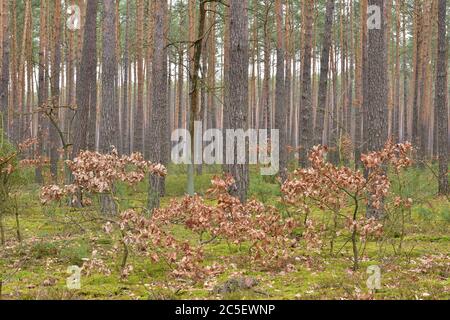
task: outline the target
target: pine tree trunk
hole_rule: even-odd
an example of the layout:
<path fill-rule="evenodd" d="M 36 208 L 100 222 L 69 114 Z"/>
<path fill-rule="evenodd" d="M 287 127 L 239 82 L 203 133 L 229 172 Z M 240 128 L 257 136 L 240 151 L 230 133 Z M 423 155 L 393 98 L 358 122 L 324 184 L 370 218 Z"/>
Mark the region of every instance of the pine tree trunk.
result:
<path fill-rule="evenodd" d="M 102 68 L 101 79 L 102 87 L 100 127 L 99 146 L 100 153 L 109 153 L 115 141 L 114 137 L 117 128 L 115 128 L 114 113 L 117 112 L 115 93 L 115 72 L 117 64 L 116 55 L 116 33 L 115 0 L 103 0 L 103 18 L 102 61 Z M 115 215 L 118 209 L 111 195 L 101 195 L 101 204 L 103 214 Z"/>
<path fill-rule="evenodd" d="M 249 61 L 248 38 L 248 25 L 247 0 L 233 1 L 230 4 L 230 58 L 229 81 L 229 113 L 230 121 L 229 126 L 233 129 L 242 129 L 246 130 L 248 117 L 248 73 Z M 249 179 L 248 170 L 248 164 L 240 164 L 234 163 L 230 168 L 230 172 L 235 180 L 235 187 L 232 191 L 232 194 L 238 197 L 242 202 L 246 202 Z M 235 156 L 236 156 L 237 149 L 233 142 L 233 146 L 227 146 L 227 148 L 233 147 Z"/>
<path fill-rule="evenodd" d="M 38 80 L 38 106 L 42 106 L 46 102 L 47 98 L 47 77 L 46 73 L 47 44 L 46 42 L 47 38 L 47 29 L 46 2 L 42 1 L 40 5 L 40 16 L 39 55 Z M 44 116 L 40 113 L 38 114 L 37 133 L 37 138 L 38 142 L 36 148 L 36 152 L 38 156 L 43 156 L 44 140 Z M 43 182 L 42 168 L 38 165 L 35 170 L 36 182 L 41 185 Z"/>
<path fill-rule="evenodd" d="M 52 178 L 54 182 L 57 182 L 58 172 L 58 164 L 59 156 L 58 149 L 61 144 L 60 138 L 58 132 L 58 128 L 54 126 L 59 124 L 59 117 L 60 83 L 61 59 L 61 3 L 57 0 L 55 4 L 53 20 L 54 18 L 53 31 L 54 29 L 53 39 L 53 50 L 51 88 L 51 95 L 53 109 L 52 114 L 55 123 L 49 123 L 50 145 L 50 166 Z"/>
<path fill-rule="evenodd" d="M 388 99 L 387 76 L 387 60 L 386 31 L 385 33 L 386 24 L 385 15 L 383 14 L 385 6 L 385 0 L 368 0 L 369 6 L 374 5 L 379 7 L 381 11 L 381 29 L 375 28 L 368 30 L 368 75 L 367 104 L 367 123 L 365 123 L 365 130 L 367 130 L 367 143 L 369 151 L 378 151 L 382 149 L 388 138 L 387 127 L 387 105 Z M 369 202 L 366 214 L 369 218 L 381 218 L 384 212 L 383 208 L 376 208 Z"/>
<path fill-rule="evenodd" d="M 143 141 L 144 133 L 144 108 L 143 104 L 144 86 L 144 68 L 143 64 L 144 60 L 143 56 L 144 46 L 144 34 L 143 30 L 144 24 L 144 13 L 143 0 L 137 0 L 136 3 L 136 27 L 137 31 L 136 36 L 136 52 L 137 74 L 137 98 L 135 123 L 134 132 L 134 151 L 144 153 L 144 145 Z"/>
<path fill-rule="evenodd" d="M 300 131 L 300 140 L 299 163 L 301 167 L 305 168 L 308 163 L 308 153 L 312 143 L 313 118 L 312 105 L 311 78 L 311 40 L 313 24 L 313 6 L 312 1 L 309 1 L 304 4 L 305 12 L 305 24 L 304 28 L 305 32 L 305 40 L 302 65 L 302 70 L 303 74 L 302 79 L 301 102 Z"/>
<path fill-rule="evenodd" d="M 93 150 L 95 147 L 95 131 L 97 100 L 97 78 L 96 74 L 97 64 L 97 35 L 96 24 L 98 1 L 87 1 L 86 17 L 83 40 L 83 46 L 76 87 L 77 110 L 74 118 L 73 141 L 72 157 L 76 157 L 80 151 L 88 149 Z M 92 131 L 92 123 L 94 127 Z"/>
<path fill-rule="evenodd" d="M 333 22 L 334 0 L 328 0 L 326 6 L 325 28 L 324 33 L 322 48 L 322 52 L 320 66 L 320 75 L 318 95 L 318 102 L 315 133 L 315 144 L 318 145 L 323 143 L 324 118 L 326 107 L 327 90 L 328 82 L 329 60 L 330 54 L 332 30 Z"/>
<path fill-rule="evenodd" d="M 8 115 L 9 85 L 9 81 L 10 45 L 9 11 L 9 0 L 4 0 L 6 1 L 2 1 L 2 29 L 1 31 L 3 36 L 2 43 L 2 64 L 1 68 L 0 85 L 0 110 L 2 118 L 2 128 L 3 134 L 7 135 L 8 123 Z"/>
<path fill-rule="evenodd" d="M 438 53 L 436 69 L 437 71 L 435 95 L 435 111 L 438 115 L 438 146 L 439 168 L 439 193 L 443 195 L 449 194 L 448 171 L 448 148 L 449 144 L 448 133 L 448 109 L 446 96 L 447 88 L 447 59 L 448 45 L 446 35 L 446 8 L 447 0 L 439 0 L 438 6 Z"/>
<path fill-rule="evenodd" d="M 279 129 L 280 158 L 279 156 L 279 174 L 283 183 L 287 178 L 287 150 L 286 127 L 285 81 L 285 52 L 283 34 L 283 23 L 282 0 L 276 0 L 275 4 L 277 32 L 277 52 L 276 77 L 275 100 L 275 129 Z"/>
<path fill-rule="evenodd" d="M 159 163 L 162 159 L 161 148 L 163 139 L 168 138 L 163 136 L 165 133 L 165 124 L 163 118 L 166 111 L 168 95 L 167 86 L 167 51 L 165 43 L 165 17 L 167 13 L 167 0 L 154 0 L 154 12 L 153 55 L 152 82 L 152 104 L 151 129 L 148 133 L 148 138 L 153 142 L 150 151 L 150 160 L 155 163 Z M 161 191 L 162 178 L 151 175 L 149 179 L 148 206 L 149 211 L 159 207 L 159 199 Z"/>
<path fill-rule="evenodd" d="M 129 72 L 130 68 L 129 63 L 129 24 L 130 2 L 127 0 L 126 5 L 127 11 L 125 23 L 125 32 L 123 60 L 123 67 L 122 96 L 121 116 L 122 140 L 122 153 L 126 154 L 130 153 L 130 139 L 129 110 L 129 106 L 128 102 L 129 98 L 129 90 L 128 86 L 129 78 Z"/>

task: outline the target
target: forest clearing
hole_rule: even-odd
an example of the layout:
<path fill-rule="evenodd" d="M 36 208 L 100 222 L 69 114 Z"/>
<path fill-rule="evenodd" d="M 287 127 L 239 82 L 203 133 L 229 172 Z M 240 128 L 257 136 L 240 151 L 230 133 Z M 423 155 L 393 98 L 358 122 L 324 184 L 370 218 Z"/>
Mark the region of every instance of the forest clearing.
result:
<path fill-rule="evenodd" d="M 0 300 L 450 300 L 449 95 L 448 0 L 218 0 L 0 0 Z"/>

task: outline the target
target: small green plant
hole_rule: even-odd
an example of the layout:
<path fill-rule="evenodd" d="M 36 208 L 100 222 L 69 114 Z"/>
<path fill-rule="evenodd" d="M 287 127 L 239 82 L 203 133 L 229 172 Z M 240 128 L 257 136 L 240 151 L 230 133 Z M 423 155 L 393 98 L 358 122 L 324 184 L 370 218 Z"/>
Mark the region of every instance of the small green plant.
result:
<path fill-rule="evenodd" d="M 422 206 L 417 209 L 418 216 L 421 217 L 419 218 L 425 221 L 430 221 L 433 219 L 433 215 L 434 215 L 432 210 L 428 208 Z"/>
<path fill-rule="evenodd" d="M 83 262 L 84 262 L 83 259 L 88 258 L 92 255 L 91 254 L 88 246 L 87 243 L 83 242 L 79 242 L 73 246 L 66 246 L 60 250 L 59 254 L 58 255 L 61 259 L 66 260 L 68 264 L 82 266 Z"/>
<path fill-rule="evenodd" d="M 441 209 L 441 215 L 444 221 L 448 223 L 450 223 L 450 209 L 446 208 L 447 209 Z"/>
<path fill-rule="evenodd" d="M 49 257 L 56 257 L 58 254 L 58 249 L 56 245 L 50 242 L 41 242 L 34 244 L 31 248 L 31 256 L 36 259 L 41 259 Z"/>

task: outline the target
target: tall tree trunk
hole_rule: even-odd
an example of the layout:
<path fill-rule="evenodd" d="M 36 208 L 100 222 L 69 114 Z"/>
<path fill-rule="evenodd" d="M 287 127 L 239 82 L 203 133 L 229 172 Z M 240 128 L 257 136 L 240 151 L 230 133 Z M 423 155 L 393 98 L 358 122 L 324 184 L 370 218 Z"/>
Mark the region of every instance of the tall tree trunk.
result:
<path fill-rule="evenodd" d="M 394 97 L 393 120 L 393 132 L 392 134 L 394 141 L 398 141 L 400 136 L 400 96 L 401 98 L 400 89 L 400 68 L 401 70 L 400 61 L 400 45 L 401 27 L 400 18 L 401 14 L 400 9 L 401 8 L 399 0 L 396 0 L 396 51 L 395 74 L 395 82 Z"/>
<path fill-rule="evenodd" d="M 447 88 L 447 82 L 446 80 L 448 75 L 447 68 L 447 55 L 448 45 L 446 35 L 446 8 L 447 0 L 439 0 L 438 6 L 438 52 L 436 70 L 437 70 L 435 96 L 435 111 L 438 115 L 438 146 L 439 168 L 439 181 L 438 188 L 440 194 L 445 195 L 449 193 L 448 172 L 448 150 L 449 146 L 448 131 L 448 109 L 446 96 Z"/>
<path fill-rule="evenodd" d="M 9 71 L 10 55 L 10 38 L 9 17 L 10 13 L 9 8 L 10 3 L 9 0 L 4 0 L 6 1 L 2 1 L 2 29 L 1 31 L 3 36 L 2 43 L 2 61 L 0 83 L 0 109 L 2 120 L 2 126 L 3 134 L 7 135 L 8 123 L 8 118 L 9 114 L 8 111 L 9 89 L 9 79 L 10 75 Z"/>
<path fill-rule="evenodd" d="M 39 24 L 40 28 L 39 41 L 39 56 L 38 79 L 38 106 L 40 107 L 46 102 L 48 93 L 47 92 L 47 71 L 46 67 L 47 63 L 47 20 L 46 9 L 47 3 L 43 0 L 40 5 L 40 20 Z M 38 156 L 42 156 L 44 147 L 44 127 L 45 119 L 43 115 L 39 112 L 38 117 L 37 139 L 38 141 L 36 148 L 36 152 Z M 43 179 L 42 168 L 38 165 L 35 170 L 36 182 L 40 184 L 44 183 Z"/>
<path fill-rule="evenodd" d="M 280 158 L 279 156 L 279 174 L 283 183 L 287 178 L 287 150 L 286 127 L 285 81 L 285 54 L 283 30 L 283 5 L 282 0 L 275 0 L 275 8 L 277 31 L 277 52 L 276 77 L 275 100 L 275 129 L 279 129 Z"/>
<path fill-rule="evenodd" d="M 191 139 L 194 139 L 194 127 L 195 121 L 200 121 L 202 112 L 199 108 L 199 91 L 200 79 L 199 75 L 200 67 L 200 62 L 203 45 L 203 38 L 206 20 L 206 1 L 202 0 L 200 4 L 199 20 L 198 24 L 197 37 L 192 44 L 192 59 L 190 62 L 190 82 L 191 86 L 189 95 L 190 101 L 189 126 L 189 131 Z M 191 142 L 191 160 L 188 166 L 188 180 L 187 191 L 189 195 L 193 195 L 195 190 L 194 181 L 194 160 L 195 144 Z"/>
<path fill-rule="evenodd" d="M 121 116 L 122 140 L 122 153 L 126 154 L 130 153 L 130 143 L 129 106 L 128 102 L 129 98 L 128 92 L 129 72 L 130 68 L 129 63 L 129 31 L 130 27 L 129 24 L 130 2 L 131 1 L 127 0 L 126 5 L 125 32 L 123 62 L 122 100 Z"/>
<path fill-rule="evenodd" d="M 49 124 L 50 144 L 50 164 L 51 174 L 54 182 L 57 182 L 58 172 L 58 164 L 59 156 L 58 149 L 61 144 L 58 132 L 59 128 L 55 127 L 55 125 L 59 125 L 59 112 L 60 90 L 60 76 L 61 66 L 60 68 L 61 60 L 61 3 L 57 0 L 55 4 L 53 17 L 54 21 L 53 28 L 54 33 L 53 36 L 53 46 L 52 50 L 53 55 L 52 62 L 51 95 L 52 107 L 53 107 L 52 114 L 53 122 Z"/>
<path fill-rule="evenodd" d="M 107 153 L 111 151 L 111 147 L 115 144 L 115 133 L 118 128 L 115 128 L 114 113 L 117 112 L 115 93 L 115 82 L 117 61 L 116 58 L 116 31 L 115 0 L 103 0 L 103 22 L 102 61 L 102 66 L 101 83 L 102 83 L 100 128 L 99 145 L 99 151 L 103 153 Z M 114 201 L 110 195 L 103 195 L 101 198 L 102 212 L 105 214 L 111 214 L 113 215 L 117 213 L 117 208 Z"/>
<path fill-rule="evenodd" d="M 302 78 L 301 103 L 300 132 L 300 140 L 299 163 L 301 167 L 306 167 L 308 163 L 308 154 L 312 141 L 313 120 L 312 103 L 311 80 L 311 40 L 313 24 L 313 1 L 308 1 L 304 4 L 305 12 L 305 23 L 304 27 L 305 37 L 306 40 L 304 46 L 302 69 L 303 74 Z"/>
<path fill-rule="evenodd" d="M 177 108 L 178 112 L 177 111 L 178 118 L 177 122 L 178 124 L 178 128 L 183 128 L 184 98 L 183 91 L 184 93 L 184 67 L 185 69 L 184 62 L 184 55 L 183 50 L 181 47 L 178 53 L 178 75 L 177 96 L 177 104 L 178 104 Z"/>
<path fill-rule="evenodd" d="M 152 105 L 151 128 L 149 132 L 149 139 L 153 142 L 150 151 L 150 160 L 155 163 L 160 163 L 163 157 L 160 149 L 163 143 L 162 140 L 165 133 L 165 125 L 162 121 L 167 107 L 168 98 L 167 83 L 167 51 L 165 43 L 165 17 L 167 13 L 167 0 L 152 0 L 154 3 L 154 23 L 153 46 L 154 50 L 153 57 L 152 80 Z M 148 209 L 151 210 L 159 206 L 159 198 L 161 191 L 161 178 L 156 176 L 151 175 L 149 179 L 148 204 Z"/>
<path fill-rule="evenodd" d="M 233 129 L 246 129 L 248 116 L 248 79 L 249 61 L 248 38 L 248 25 L 247 0 L 233 1 L 230 4 L 230 59 L 229 80 L 229 113 L 230 121 L 229 126 Z M 237 147 L 234 142 L 230 147 L 234 149 L 234 164 L 230 166 L 230 172 L 235 180 L 235 187 L 231 192 L 243 202 L 246 202 L 249 179 L 248 172 L 248 164 L 237 164 Z"/>
<path fill-rule="evenodd" d="M 402 18 L 402 35 L 403 57 L 402 61 L 403 83 L 403 104 L 402 135 L 402 142 L 406 141 L 408 138 L 408 97 L 408 80 L 407 59 L 408 59 L 407 55 L 408 47 L 406 37 L 406 31 L 407 27 L 406 22 L 406 13 L 403 13 Z M 402 11 L 404 12 L 406 2 L 403 0 L 402 3 Z"/>
<path fill-rule="evenodd" d="M 381 29 L 373 28 L 368 30 L 368 58 L 369 62 L 367 71 L 370 76 L 368 76 L 367 105 L 367 123 L 365 123 L 365 130 L 367 130 L 367 142 L 369 151 L 378 151 L 382 149 L 388 138 L 387 129 L 387 105 L 388 99 L 387 76 L 387 70 L 386 31 L 385 33 L 386 24 L 385 15 L 383 14 L 385 6 L 385 0 L 368 0 L 369 6 L 375 6 L 380 9 Z M 366 213 L 367 217 L 381 218 L 384 211 L 382 207 L 376 208 L 370 201 Z"/>
<path fill-rule="evenodd" d="M 315 144 L 318 145 L 323 143 L 324 118 L 326 107 L 327 90 L 328 82 L 329 60 L 330 54 L 332 30 L 333 22 L 334 0 L 328 0 L 326 6 L 325 27 L 323 39 L 321 60 L 320 65 L 321 69 L 320 71 L 320 75 L 318 95 L 318 102 L 315 133 Z"/>
<path fill-rule="evenodd" d="M 217 5 L 215 1 L 210 4 L 209 20 L 210 32 L 208 42 L 208 102 L 208 108 L 209 122 L 208 126 L 211 128 L 217 128 L 217 119 L 216 100 L 215 96 L 216 92 L 215 88 L 216 84 L 215 78 L 216 76 L 216 29 L 215 25 L 216 21 L 216 13 Z"/>
<path fill-rule="evenodd" d="M 262 110 L 263 114 L 262 119 L 263 123 L 259 127 L 269 129 L 273 126 L 271 124 L 270 99 L 270 86 L 269 84 L 271 75 L 270 66 L 271 46 L 270 45 L 270 33 L 269 26 L 270 22 L 268 16 L 269 16 L 270 8 L 269 4 L 265 0 L 265 9 L 264 32 L 264 62 L 263 60 L 264 75 L 262 91 Z"/>
<path fill-rule="evenodd" d="M 367 46 L 368 30 L 367 25 L 368 13 L 367 15 L 368 4 L 367 0 L 362 0 L 361 3 L 361 71 L 361 83 L 362 87 L 361 96 L 361 106 L 359 114 L 359 118 L 360 120 L 358 124 L 361 133 L 362 138 L 356 146 L 355 160 L 358 166 L 360 163 L 360 159 L 362 151 L 367 151 L 368 130 L 366 130 L 368 119 L 367 103 L 368 95 L 368 53 Z"/>
<path fill-rule="evenodd" d="M 144 92 L 144 68 L 143 64 L 144 60 L 143 56 L 144 46 L 144 11 L 143 0 L 136 0 L 136 16 L 137 14 L 136 25 L 137 30 L 136 39 L 136 51 L 137 73 L 137 96 L 136 113 L 134 132 L 134 150 L 143 153 L 144 151 L 144 146 L 143 142 L 144 134 L 144 108 L 143 104 Z"/>
<path fill-rule="evenodd" d="M 414 44 L 414 69 L 413 86 L 413 90 L 412 131 L 412 140 L 415 146 L 420 148 L 419 121 L 419 114 L 420 110 L 419 108 L 420 100 L 419 91 L 421 62 L 422 42 L 421 33 L 422 35 L 421 24 L 421 14 L 419 11 L 420 3 L 419 5 L 419 0 L 415 0 L 414 7 L 414 21 L 415 29 L 413 46 Z"/>
<path fill-rule="evenodd" d="M 93 150 L 95 147 L 95 131 L 97 100 L 97 79 L 96 75 L 97 65 L 97 31 L 96 24 L 98 1 L 87 1 L 86 18 L 84 30 L 82 55 L 77 80 L 76 90 L 77 110 L 74 119 L 73 142 L 72 157 L 76 157 L 80 151 L 88 149 Z M 94 130 L 92 130 L 92 123 L 94 126 Z"/>

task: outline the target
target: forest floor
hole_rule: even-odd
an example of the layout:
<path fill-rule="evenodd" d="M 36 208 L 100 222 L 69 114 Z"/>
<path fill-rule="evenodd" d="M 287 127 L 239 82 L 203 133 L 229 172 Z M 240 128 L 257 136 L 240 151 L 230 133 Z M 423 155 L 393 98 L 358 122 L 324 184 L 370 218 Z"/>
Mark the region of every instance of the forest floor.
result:
<path fill-rule="evenodd" d="M 4 278 L 1 298 L 6 299 L 243 299 L 450 299 L 450 206 L 447 198 L 439 198 L 433 195 L 435 185 L 431 176 L 416 170 L 410 174 L 414 183 L 409 184 L 411 195 L 418 199 L 413 207 L 411 216 L 407 217 L 405 225 L 406 234 L 399 249 L 400 237 L 394 237 L 381 243 L 373 241 L 367 243 L 359 269 L 352 272 L 352 248 L 345 238 L 339 238 L 335 246 L 338 250 L 332 254 L 327 250 L 315 252 L 299 248 L 293 269 L 280 271 L 259 270 L 240 258 L 246 254 L 245 248 L 231 247 L 219 240 L 209 243 L 205 248 L 206 262 L 217 261 L 228 267 L 220 275 L 195 283 L 187 280 L 174 278 L 164 264 L 151 262 L 141 257 L 129 256 L 135 268 L 126 279 L 121 279 L 119 270 L 120 258 L 106 254 L 113 246 L 112 241 L 101 232 L 102 226 L 92 221 L 87 221 L 81 212 L 64 206 L 43 207 L 39 201 L 39 188 L 31 183 L 18 192 L 18 204 L 22 242 L 17 241 L 15 216 L 6 216 L 6 244 L 0 251 L 0 277 Z M 67 268 L 72 265 L 81 265 L 84 259 L 91 257 L 94 250 L 98 256 L 104 257 L 112 273 L 108 275 L 97 273 L 81 276 L 81 289 L 71 290 L 66 288 Z M 279 187 L 275 181 L 252 174 L 251 180 L 250 195 L 263 202 L 279 206 Z M 161 200 L 164 207 L 170 199 L 183 197 L 186 177 L 182 169 L 170 174 L 167 179 L 167 195 Z M 254 278 L 258 284 L 254 287 L 221 294 L 213 293 L 212 289 L 238 275 Z M 369 265 L 379 265 L 381 272 L 381 289 L 371 293 L 365 284 L 369 276 L 366 272 Z M 146 193 L 145 184 L 141 184 L 138 189 L 128 194 L 130 203 L 145 205 Z M 203 175 L 196 177 L 196 187 L 200 195 L 208 188 L 213 175 L 205 168 Z M 173 230 L 177 236 L 196 241 L 193 234 L 181 227 Z M 314 214 L 327 219 L 324 213 L 318 211 Z"/>

